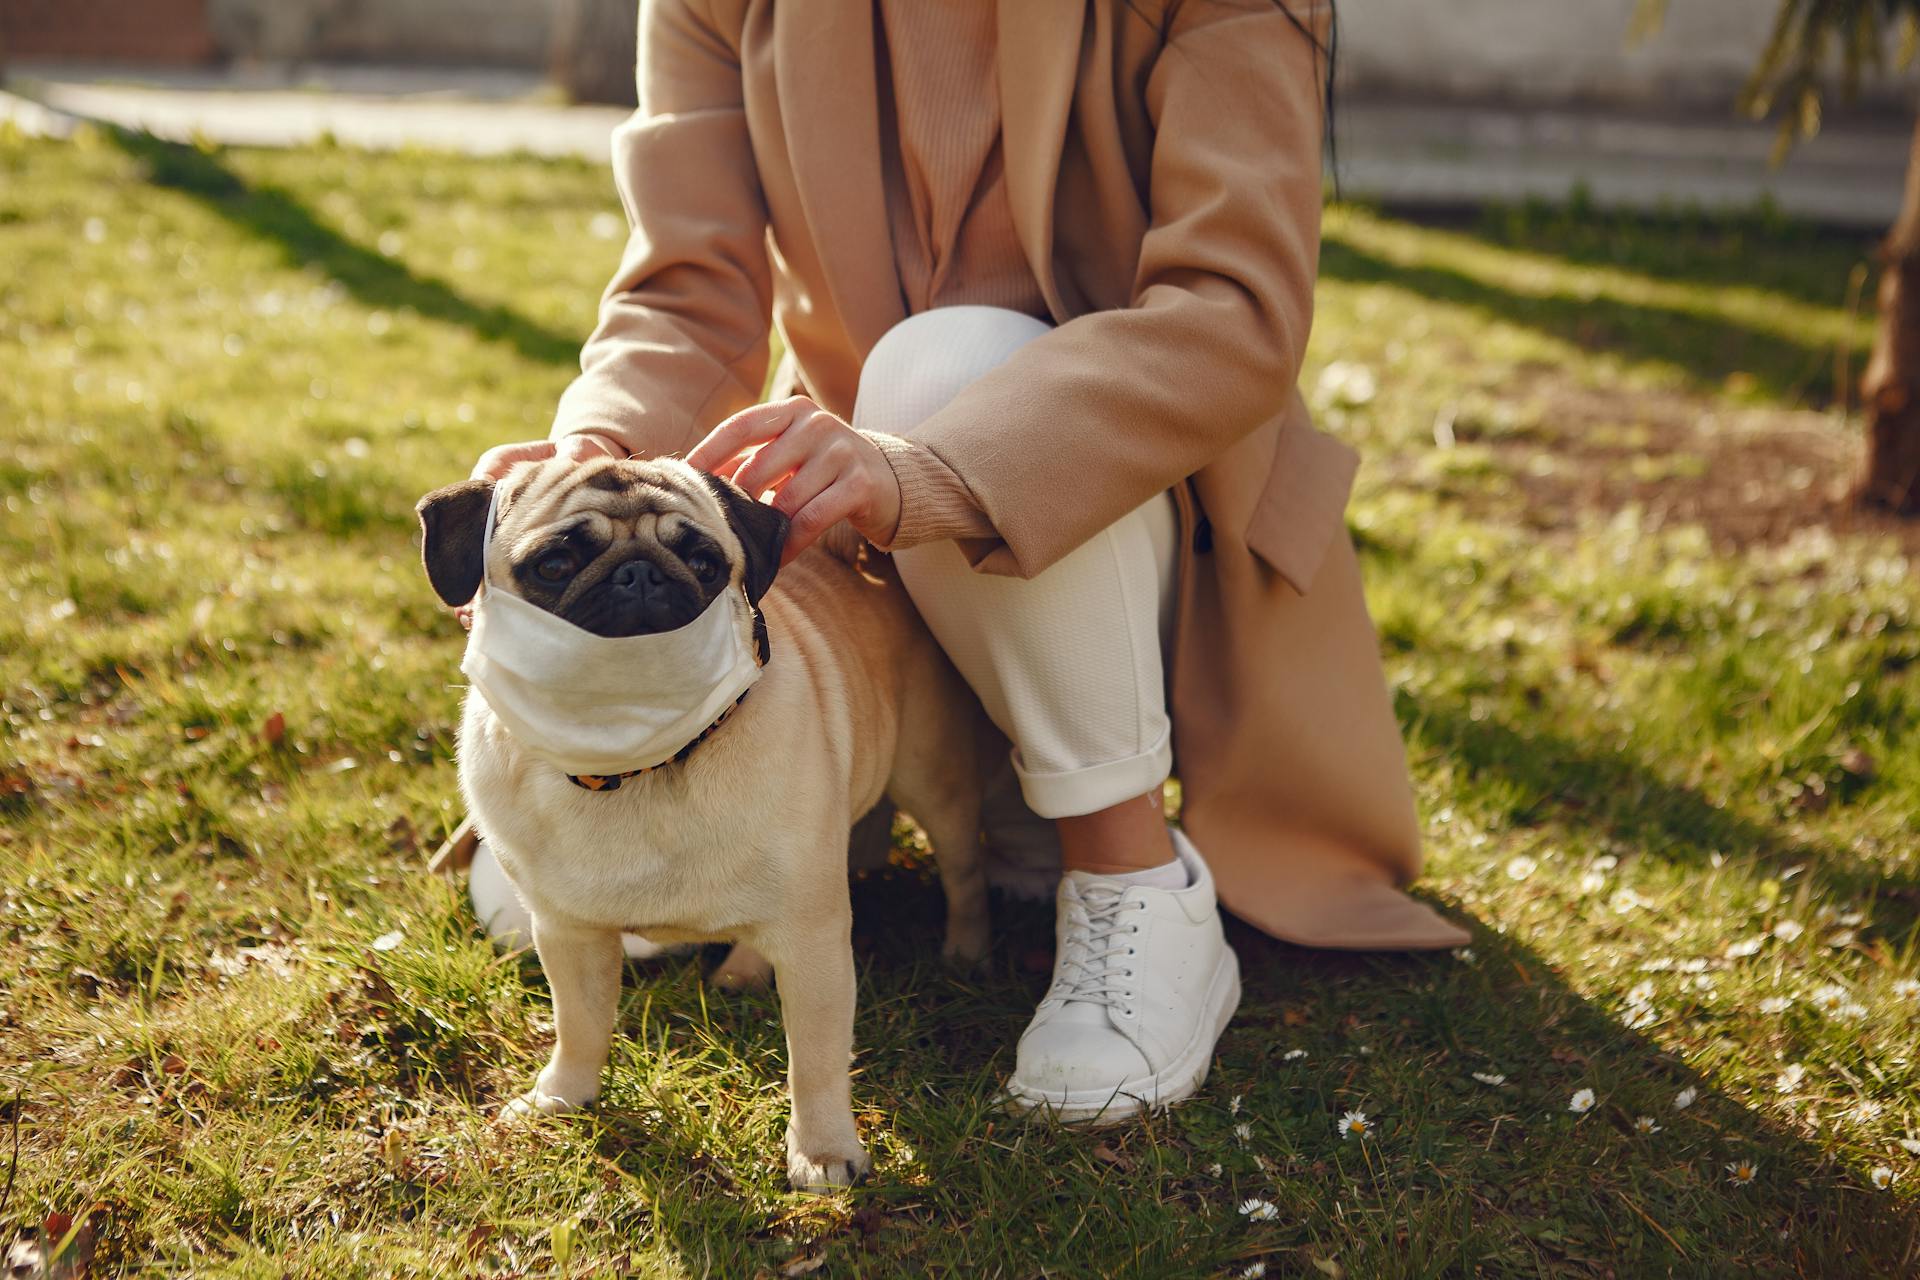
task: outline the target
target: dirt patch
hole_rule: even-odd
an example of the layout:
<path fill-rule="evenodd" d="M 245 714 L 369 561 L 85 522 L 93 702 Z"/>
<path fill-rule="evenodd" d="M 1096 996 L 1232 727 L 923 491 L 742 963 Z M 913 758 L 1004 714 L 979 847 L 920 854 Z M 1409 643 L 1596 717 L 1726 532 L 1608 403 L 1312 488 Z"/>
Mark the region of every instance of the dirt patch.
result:
<path fill-rule="evenodd" d="M 1857 428 L 1838 424 L 1832 415 L 1801 410 L 1725 407 L 1675 393 L 1605 391 L 1545 381 L 1519 392 L 1538 428 L 1520 437 L 1487 441 L 1497 468 L 1510 479 L 1528 525 L 1543 531 L 1572 530 L 1600 516 L 1637 506 L 1648 529 L 1687 524 L 1704 528 L 1716 548 L 1729 552 L 1782 544 L 1810 529 L 1824 529 L 1840 539 L 1895 538 L 1908 554 L 1920 554 L 1920 523 L 1861 511 L 1850 500 L 1851 489 L 1860 464 L 1863 439 Z"/>

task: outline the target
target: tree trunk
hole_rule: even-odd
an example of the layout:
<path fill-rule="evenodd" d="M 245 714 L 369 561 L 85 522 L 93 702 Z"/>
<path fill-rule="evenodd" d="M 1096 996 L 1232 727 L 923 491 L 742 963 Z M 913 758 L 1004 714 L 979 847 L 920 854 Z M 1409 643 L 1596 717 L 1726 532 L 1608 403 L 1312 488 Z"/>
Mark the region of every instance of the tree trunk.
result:
<path fill-rule="evenodd" d="M 1882 268 L 1878 292 L 1878 320 L 1873 349 L 1860 384 L 1868 416 L 1868 452 L 1856 495 L 1862 505 L 1888 509 L 1901 514 L 1920 514 L 1920 124 L 1917 120 L 1906 176 L 1902 209 L 1881 250 Z"/>
<path fill-rule="evenodd" d="M 636 35 L 639 0 L 559 0 L 555 6 L 553 32 L 549 54 L 549 71 L 554 80 L 573 101 L 633 106 L 636 100 Z"/>

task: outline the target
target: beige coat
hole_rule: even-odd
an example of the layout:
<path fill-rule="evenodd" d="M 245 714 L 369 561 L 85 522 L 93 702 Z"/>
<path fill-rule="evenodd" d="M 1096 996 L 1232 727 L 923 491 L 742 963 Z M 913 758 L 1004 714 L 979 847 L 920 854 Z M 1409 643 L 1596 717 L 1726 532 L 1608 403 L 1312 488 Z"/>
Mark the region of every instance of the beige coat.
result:
<path fill-rule="evenodd" d="M 1001 537 L 969 548 L 980 571 L 1031 576 L 1159 490 L 1175 492 L 1184 528 L 1179 617 L 1171 669 L 1175 753 L 1187 827 L 1214 867 L 1224 905 L 1275 936 L 1318 947 L 1403 948 L 1459 945 L 1466 935 L 1396 889 L 1420 872 L 1419 831 L 1398 733 L 1343 516 L 1356 463 L 1352 450 L 1315 430 L 1295 386 L 1308 337 L 1318 251 L 1322 64 L 1272 0 L 1189 0 L 1163 15 L 1164 0 L 998 0 L 998 65 L 1007 185 L 1015 231 L 1057 324 L 915 432 L 965 482 Z M 882 190 L 872 0 L 647 0 L 642 15 L 639 111 L 615 133 L 616 182 L 635 232 L 553 431 L 608 431 L 641 453 L 687 449 L 721 418 L 758 400 L 765 382 L 770 322 L 778 325 L 800 386 L 827 409 L 849 418 L 863 357 L 903 312 Z"/>

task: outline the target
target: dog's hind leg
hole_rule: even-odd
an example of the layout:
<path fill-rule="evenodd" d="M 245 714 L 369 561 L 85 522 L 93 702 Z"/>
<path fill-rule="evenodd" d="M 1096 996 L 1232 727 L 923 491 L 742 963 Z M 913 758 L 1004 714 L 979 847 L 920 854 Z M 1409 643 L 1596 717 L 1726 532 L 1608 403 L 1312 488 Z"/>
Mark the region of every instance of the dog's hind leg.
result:
<path fill-rule="evenodd" d="M 936 865 L 946 899 L 946 933 L 942 957 L 954 967 L 971 968 L 987 956 L 991 935 L 984 856 L 980 838 L 981 806 L 988 762 L 1005 744 L 951 667 L 943 673 L 942 697 L 931 707 L 910 706 L 904 718 L 889 795 L 924 828 L 934 849 Z"/>
<path fill-rule="evenodd" d="M 735 944 L 710 978 L 714 985 L 730 991 L 764 988 L 773 978 L 773 966 L 763 955 L 745 944 Z"/>

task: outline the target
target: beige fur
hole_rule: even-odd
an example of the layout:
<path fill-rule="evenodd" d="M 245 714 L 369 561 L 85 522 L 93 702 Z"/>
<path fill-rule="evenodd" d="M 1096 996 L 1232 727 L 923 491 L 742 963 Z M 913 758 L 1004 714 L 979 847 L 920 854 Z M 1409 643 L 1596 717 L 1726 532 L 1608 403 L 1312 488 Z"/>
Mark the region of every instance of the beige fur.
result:
<path fill-rule="evenodd" d="M 622 965 L 619 935 L 624 929 L 661 943 L 724 940 L 738 944 L 716 977 L 725 984 L 776 975 L 788 1040 L 792 1113 L 787 1138 L 789 1179 L 799 1189 L 845 1185 L 869 1166 L 851 1112 L 849 1073 L 856 999 L 845 853 L 850 824 L 885 795 L 916 816 L 932 838 L 949 907 L 944 953 L 953 961 L 976 962 L 988 946 L 985 886 L 976 842 L 982 777 L 995 749 L 992 728 L 889 572 L 869 576 L 816 549 L 783 570 L 762 604 L 772 648 L 769 666 L 732 717 L 688 758 L 598 794 L 572 785 L 557 769 L 522 752 L 478 695 L 469 692 L 459 738 L 460 778 L 471 812 L 532 913 L 537 951 L 552 989 L 557 1034 L 551 1060 L 508 1114 L 570 1110 L 596 1098 L 614 1027 Z M 633 500 L 539 465 L 510 475 L 489 557 L 596 504 Z M 691 519 L 725 546 L 737 586 L 743 550 L 711 490 L 683 463 L 619 464 L 651 480 L 648 520 Z M 737 589 L 735 626 L 751 639 L 752 615 Z M 500 562 L 492 582 L 512 583 Z"/>

